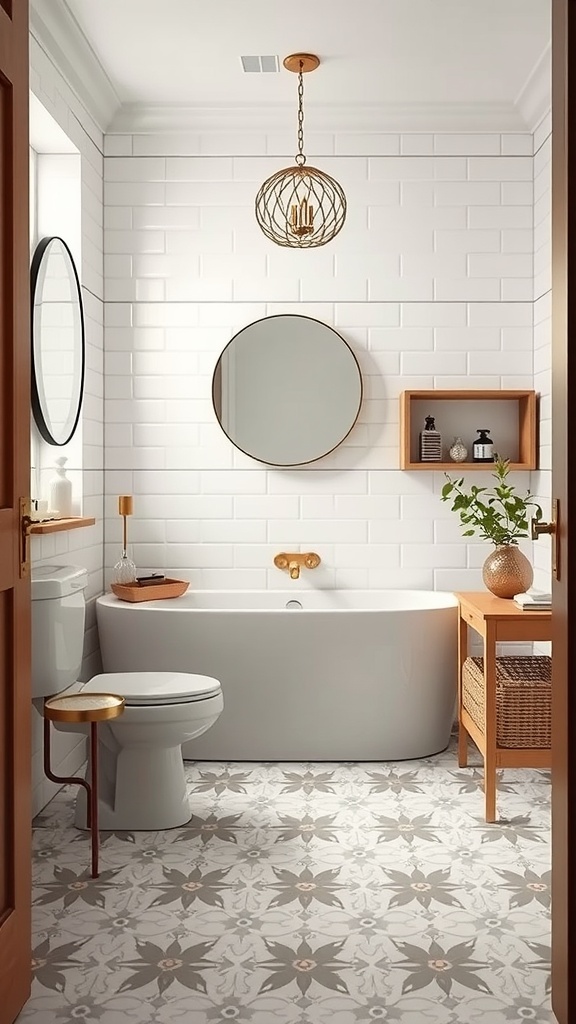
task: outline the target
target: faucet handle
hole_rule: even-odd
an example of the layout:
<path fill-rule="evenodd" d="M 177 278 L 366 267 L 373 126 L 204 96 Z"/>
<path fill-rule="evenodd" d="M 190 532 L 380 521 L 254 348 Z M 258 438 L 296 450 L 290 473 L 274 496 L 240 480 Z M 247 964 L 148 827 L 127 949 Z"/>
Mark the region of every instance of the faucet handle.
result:
<path fill-rule="evenodd" d="M 310 552 L 302 553 L 298 552 L 292 553 L 281 552 L 274 557 L 274 563 L 277 568 L 290 571 L 292 578 L 298 578 L 300 565 L 310 569 L 314 569 L 320 564 L 321 560 L 319 555 L 314 552 Z"/>

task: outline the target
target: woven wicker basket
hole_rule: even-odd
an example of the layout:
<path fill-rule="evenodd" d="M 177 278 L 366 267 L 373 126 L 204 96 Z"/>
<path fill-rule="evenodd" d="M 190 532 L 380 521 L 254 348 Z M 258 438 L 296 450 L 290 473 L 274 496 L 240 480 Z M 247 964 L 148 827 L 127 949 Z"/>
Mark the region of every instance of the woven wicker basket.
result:
<path fill-rule="evenodd" d="M 497 746 L 505 748 L 531 748 L 546 749 L 551 747 L 551 658 L 547 656 L 505 656 L 496 659 L 496 700 Z M 477 727 L 484 733 L 484 682 L 482 658 L 467 658 L 463 666 L 462 679 L 462 704 Z"/>

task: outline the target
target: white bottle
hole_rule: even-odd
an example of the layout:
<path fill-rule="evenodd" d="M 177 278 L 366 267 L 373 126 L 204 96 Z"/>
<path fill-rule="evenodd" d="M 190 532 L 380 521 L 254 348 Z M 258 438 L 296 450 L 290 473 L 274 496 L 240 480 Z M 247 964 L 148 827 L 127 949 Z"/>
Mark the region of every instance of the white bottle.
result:
<path fill-rule="evenodd" d="M 72 488 L 71 481 L 67 478 L 65 466 L 67 459 L 66 457 L 61 457 L 56 460 L 56 475 L 50 480 L 49 487 L 49 505 L 51 510 L 58 511 L 62 518 L 69 518 L 72 514 Z"/>

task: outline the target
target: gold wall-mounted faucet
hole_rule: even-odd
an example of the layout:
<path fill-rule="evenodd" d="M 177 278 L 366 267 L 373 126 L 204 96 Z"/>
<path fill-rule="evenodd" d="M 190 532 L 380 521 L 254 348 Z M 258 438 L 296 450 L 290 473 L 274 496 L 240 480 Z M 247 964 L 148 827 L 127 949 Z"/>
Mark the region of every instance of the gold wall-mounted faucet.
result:
<path fill-rule="evenodd" d="M 316 568 L 321 562 L 320 556 L 313 552 L 299 553 L 287 553 L 283 552 L 278 554 L 274 558 L 274 562 L 275 566 L 283 570 L 288 570 L 291 579 L 298 579 L 300 574 L 300 567 L 312 569 Z"/>

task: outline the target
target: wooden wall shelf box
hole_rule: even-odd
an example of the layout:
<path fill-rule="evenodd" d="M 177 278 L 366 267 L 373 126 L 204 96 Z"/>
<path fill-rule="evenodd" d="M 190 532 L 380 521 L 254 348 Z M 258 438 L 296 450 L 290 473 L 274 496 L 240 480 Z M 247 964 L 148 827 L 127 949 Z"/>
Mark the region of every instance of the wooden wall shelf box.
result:
<path fill-rule="evenodd" d="M 490 429 L 496 451 L 500 457 L 510 459 L 510 468 L 514 470 L 529 470 L 537 468 L 536 422 L 537 415 L 536 392 L 528 390 L 436 390 L 405 390 L 400 396 L 400 468 L 410 470 L 441 470 L 457 472 L 475 470 L 490 470 L 490 464 L 471 462 L 472 444 L 478 428 L 484 427 Z M 461 437 L 469 452 L 470 461 L 420 462 L 419 457 L 419 435 L 427 415 L 434 416 L 443 441 L 443 447 L 446 452 L 456 436 Z"/>

